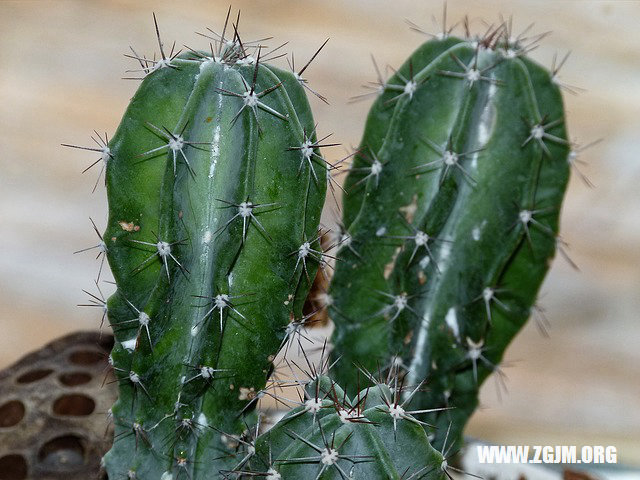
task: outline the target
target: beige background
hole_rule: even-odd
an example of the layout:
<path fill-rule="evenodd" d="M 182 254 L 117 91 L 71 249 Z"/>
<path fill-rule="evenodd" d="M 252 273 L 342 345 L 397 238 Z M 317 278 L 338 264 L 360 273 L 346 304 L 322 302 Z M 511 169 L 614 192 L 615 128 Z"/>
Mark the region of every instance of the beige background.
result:
<path fill-rule="evenodd" d="M 499 13 L 514 15 L 516 31 L 535 21 L 535 31 L 554 31 L 532 55 L 549 66 L 554 52 L 574 51 L 561 74 L 565 82 L 587 89 L 578 96 L 567 95 L 568 122 L 573 137 L 583 143 L 600 138 L 604 141 L 583 153 L 589 164 L 583 169 L 598 187 L 590 190 L 574 175 L 563 212 L 563 235 L 571 245 L 571 256 L 582 267 L 579 274 L 558 257 L 544 286 L 542 302 L 552 323 L 550 339 L 540 337 L 533 322 L 523 330 L 507 353 L 509 394 L 499 403 L 491 380 L 483 390 L 484 408 L 472 420 L 467 433 L 492 441 L 510 444 L 613 444 L 619 447 L 621 461 L 640 465 L 640 171 L 640 3 L 629 1 L 449 1 L 449 16 L 456 21 L 468 12 L 480 30 L 479 16 L 495 22 Z M 174 2 L 0 1 L 0 367 L 67 331 L 98 327 L 99 314 L 74 307 L 86 300 L 80 289 L 91 287 L 97 268 L 91 254 L 71 255 L 73 251 L 96 243 L 88 218 L 93 217 L 101 229 L 106 218 L 106 202 L 103 187 L 91 194 L 98 170 L 79 175 L 95 156 L 59 147 L 62 142 L 89 145 L 91 129 L 113 133 L 138 82 L 119 79 L 137 64 L 123 57 L 129 44 L 150 56 L 156 49 L 151 19 L 152 9 L 158 16 L 165 41 L 197 47 L 206 45 L 193 31 L 222 25 L 227 2 Z M 312 86 L 330 98 L 331 107 L 312 99 L 320 134 L 335 132 L 335 139 L 346 145 L 357 145 L 369 103 L 347 104 L 348 97 L 361 93 L 360 84 L 375 78 L 368 54 L 374 53 L 379 63 L 398 66 L 424 38 L 408 30 L 405 17 L 435 32 L 430 16 L 442 14 L 440 1 L 281 1 L 235 1 L 234 6 L 243 9 L 242 29 L 245 39 L 273 35 L 280 41 L 288 40 L 299 61 L 311 55 L 327 36 L 332 39 L 307 73 Z M 342 156 L 342 149 L 325 152 L 329 160 Z"/>

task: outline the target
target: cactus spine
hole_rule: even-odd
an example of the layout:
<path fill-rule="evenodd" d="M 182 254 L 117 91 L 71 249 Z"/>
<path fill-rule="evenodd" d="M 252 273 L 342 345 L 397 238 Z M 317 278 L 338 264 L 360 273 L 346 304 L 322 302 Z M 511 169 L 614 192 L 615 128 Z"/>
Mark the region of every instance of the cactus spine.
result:
<path fill-rule="evenodd" d="M 350 248 L 341 249 L 332 285 L 335 355 L 343 356 L 334 374 L 342 385 L 355 385 L 353 362 L 369 369 L 392 364 L 405 366 L 407 385 L 428 381 L 428 391 L 416 394 L 416 408 L 456 407 L 418 417 L 439 427 L 433 445 L 441 447 L 450 421 L 452 437 L 457 438 L 476 405 L 479 385 L 498 365 L 508 344 L 531 314 L 537 292 L 556 249 L 559 213 L 569 174 L 567 139 L 561 93 L 550 73 L 524 56 L 524 47 L 511 39 L 504 25 L 479 39 L 447 37 L 430 40 L 417 49 L 393 77 L 384 84 L 370 112 L 359 152 L 345 184 L 349 195 L 344 197 L 344 223 Z"/>
<path fill-rule="evenodd" d="M 117 340 L 111 358 L 119 381 L 120 396 L 112 411 L 116 427 L 114 446 L 103 461 L 110 478 L 217 478 L 219 470 L 234 467 L 236 460 L 224 434 L 235 435 L 244 429 L 241 413 L 265 384 L 291 315 L 298 317 L 320 258 L 315 254 L 317 230 L 326 190 L 326 167 L 315 145 L 314 123 L 301 82 L 292 74 L 261 62 L 259 49 L 252 57 L 236 36 L 228 40 L 223 34 L 216 51 L 166 56 L 154 63 L 140 59 L 145 76 L 109 146 L 106 175 L 110 217 L 104 237 L 118 291 L 108 300 L 108 316 Z"/>

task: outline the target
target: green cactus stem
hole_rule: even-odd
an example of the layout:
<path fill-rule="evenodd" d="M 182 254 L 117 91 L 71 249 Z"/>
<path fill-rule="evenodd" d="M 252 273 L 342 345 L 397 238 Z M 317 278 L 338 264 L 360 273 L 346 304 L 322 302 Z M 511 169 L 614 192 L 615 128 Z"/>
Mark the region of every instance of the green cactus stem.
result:
<path fill-rule="evenodd" d="M 407 385 L 428 381 L 429 390 L 417 394 L 414 401 L 419 409 L 451 406 L 456 408 L 417 417 L 437 426 L 434 446 L 441 447 L 450 421 L 452 437 L 458 439 L 469 416 L 477 406 L 479 386 L 490 373 L 497 372 L 504 350 L 532 313 L 537 292 L 555 253 L 559 213 L 569 174 L 567 137 L 561 93 L 551 73 L 524 56 L 524 47 L 512 41 L 503 25 L 479 39 L 447 37 L 430 40 L 418 48 L 391 79 L 385 82 L 368 116 L 364 136 L 346 183 L 347 194 L 344 198 L 344 232 L 349 248 L 341 248 L 330 292 L 333 299 L 331 315 L 335 323 L 334 354 L 342 358 L 335 371 L 337 381 L 344 385 L 355 385 L 354 362 L 372 371 L 392 364 L 405 366 Z"/>
<path fill-rule="evenodd" d="M 104 237 L 109 262 L 118 290 L 108 301 L 108 316 L 117 340 L 111 356 L 121 395 L 112 410 L 115 426 L 115 442 L 103 461 L 110 478 L 167 479 L 219 478 L 219 470 L 235 466 L 234 450 L 221 432 L 233 435 L 245 429 L 241 413 L 251 410 L 251 399 L 264 387 L 291 316 L 298 318 L 322 254 L 316 237 L 326 189 L 326 167 L 317 147 L 314 123 L 301 81 L 293 74 L 261 62 L 259 46 L 254 50 L 241 43 L 237 34 L 227 39 L 224 33 L 210 52 L 190 52 L 179 55 L 166 54 L 160 42 L 161 58 L 153 62 L 140 57 L 144 78 L 108 147 L 106 177 L 110 217 Z"/>
<path fill-rule="evenodd" d="M 412 399 L 400 401 L 400 387 L 397 380 L 391 384 L 377 384 L 359 393 L 351 401 L 342 389 L 325 376 L 319 376 L 306 386 L 303 402 L 284 416 L 277 424 L 255 441 L 244 446 L 246 462 L 237 469 L 230 472 L 248 478 L 259 475 L 272 480 L 289 479 L 371 479 L 390 480 L 427 479 L 432 480 L 444 478 L 448 465 L 446 458 L 431 446 L 421 425 L 407 406 Z"/>

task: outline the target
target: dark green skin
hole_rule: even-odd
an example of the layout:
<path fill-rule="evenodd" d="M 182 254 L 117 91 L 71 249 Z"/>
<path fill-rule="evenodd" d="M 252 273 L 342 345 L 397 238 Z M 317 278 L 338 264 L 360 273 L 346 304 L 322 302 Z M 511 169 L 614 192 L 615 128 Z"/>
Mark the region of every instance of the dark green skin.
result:
<path fill-rule="evenodd" d="M 273 367 L 272 361 L 280 346 L 291 314 L 298 317 L 310 286 L 295 253 L 305 239 L 315 239 L 326 190 L 324 161 L 313 159 L 316 181 L 300 151 L 287 149 L 301 146 L 305 134 L 313 138 L 314 124 L 304 90 L 291 73 L 260 63 L 255 90 L 260 92 L 281 82 L 280 86 L 259 100 L 287 118 L 283 120 L 259 107 L 256 118 L 249 107 L 233 122 L 244 101 L 219 89 L 245 93 L 242 77 L 251 86 L 254 65 L 224 65 L 181 58 L 171 61 L 176 68 L 161 68 L 147 75 L 128 108 L 110 146 L 113 157 L 107 167 L 109 222 L 104 236 L 108 249 L 108 259 L 119 289 L 108 301 L 108 315 L 117 337 L 112 357 L 119 381 L 120 397 L 112 410 L 116 426 L 114 446 L 104 459 L 110 478 L 125 478 L 130 470 L 140 479 L 169 478 L 218 478 L 220 469 L 230 468 L 236 460 L 219 433 L 237 434 L 244 429 L 242 413 L 249 403 L 246 392 L 260 392 Z M 185 145 L 183 150 L 194 172 L 190 173 L 180 153 L 175 176 L 171 151 L 167 147 L 153 154 L 140 155 L 167 144 L 167 139 L 156 133 L 146 122 L 178 134 L 186 124 L 184 139 L 202 145 Z M 253 203 L 277 205 L 252 210 L 269 237 L 251 220 L 243 241 L 243 219 L 238 217 L 222 228 L 239 210 L 219 200 L 240 204 L 248 199 Z M 246 296 L 229 299 L 244 318 L 225 307 L 222 332 L 217 308 L 204 321 L 205 313 L 213 307 L 206 298 L 221 294 Z M 155 254 L 157 247 L 134 243 L 134 239 L 156 244 L 156 235 L 173 245 L 170 250 L 184 270 L 168 257 L 169 279 L 161 258 Z M 139 316 L 127 301 L 149 315 L 150 346 L 146 330 L 136 322 L 124 323 Z M 201 365 L 219 369 L 209 381 L 199 374 Z M 147 393 L 130 381 L 129 372 L 137 373 Z M 309 258 L 306 263 L 311 279 L 316 272 L 317 262 Z M 182 418 L 191 419 L 195 428 L 178 428 Z M 137 337 L 136 345 L 128 350 L 121 343 Z M 137 421 L 144 431 L 134 436 L 132 426 Z"/>
<path fill-rule="evenodd" d="M 394 406 L 393 394 L 387 385 L 379 384 L 361 392 L 350 402 L 341 389 L 324 376 L 318 380 L 322 385 L 316 397 L 323 401 L 321 410 L 315 415 L 303 406 L 293 409 L 266 433 L 259 437 L 256 443 L 256 454 L 244 471 L 265 472 L 271 468 L 280 474 L 282 479 L 310 479 L 335 480 L 347 478 L 364 479 L 397 480 L 411 477 L 432 480 L 446 478 L 441 468 L 443 456 L 431 446 L 422 427 L 411 415 L 397 420 L 395 430 L 388 404 Z M 326 448 L 324 440 L 342 456 L 336 463 L 347 476 L 343 476 L 336 466 L 327 466 L 321 476 L 322 464 L 318 459 L 321 454 L 305 441 L 322 449 Z M 343 421 L 338 413 L 345 405 L 356 406 L 352 413 L 358 419 Z M 316 398 L 315 382 L 307 387 L 308 398 Z"/>
<path fill-rule="evenodd" d="M 349 192 L 344 201 L 345 224 L 362 261 L 347 248 L 341 250 L 330 292 L 334 298 L 334 354 L 343 356 L 334 373 L 338 382 L 352 386 L 356 378 L 352 363 L 374 370 L 389 365 L 396 354 L 408 370 L 406 385 L 428 381 L 428 391 L 416 396 L 415 408 L 456 407 L 452 410 L 428 415 L 422 419 L 436 425 L 434 446 L 441 449 L 447 428 L 451 422 L 450 438 L 458 441 L 465 424 L 477 405 L 479 386 L 500 362 L 506 348 L 530 315 L 538 291 L 555 252 L 559 214 L 569 174 L 568 151 L 561 94 L 546 70 L 525 58 L 504 59 L 499 51 L 482 51 L 479 56 L 478 69 L 498 64 L 482 74 L 500 82 L 497 86 L 481 80 L 470 86 L 468 80 L 444 75 L 445 71 L 462 72 L 453 55 L 469 66 L 475 51 L 468 43 L 454 38 L 430 41 L 421 46 L 399 70 L 408 79 L 410 62 L 417 82 L 428 77 L 409 100 L 406 95 L 390 106 L 387 102 L 400 92 L 387 91 L 376 100 L 369 116 L 361 149 L 366 152 L 370 144 L 380 161 L 386 163 L 376 188 L 372 178 L 359 193 Z M 472 182 L 454 165 L 445 176 L 440 164 L 418 169 L 414 168 L 442 158 L 426 140 L 444 147 L 451 136 L 453 151 L 460 153 L 481 149 L 476 159 L 471 155 L 460 158 L 459 165 L 473 178 Z M 414 235 L 407 223 L 435 238 L 428 242 L 434 261 L 420 265 L 427 252 L 422 246 L 410 262 L 416 242 L 388 237 Z M 547 153 L 535 139 L 524 145 L 533 124 L 560 120 L 546 131 L 560 141 L 544 140 Z M 409 295 L 408 306 L 391 322 L 395 308 L 381 315 L 380 310 L 393 301 L 375 291 Z M 481 294 L 486 287 L 497 288 L 496 297 L 506 308 L 491 300 L 491 323 Z M 545 210 L 532 216 L 538 224 L 529 223 L 530 242 L 518 214 L 521 210 Z M 474 379 L 471 345 L 484 342 Z M 354 171 L 347 177 L 347 188 L 363 177 Z M 404 207 L 415 199 L 415 213 L 409 218 Z M 386 237 L 376 237 L 377 228 L 387 226 Z M 402 84 L 396 74 L 388 83 Z M 368 165 L 357 157 L 355 167 Z"/>

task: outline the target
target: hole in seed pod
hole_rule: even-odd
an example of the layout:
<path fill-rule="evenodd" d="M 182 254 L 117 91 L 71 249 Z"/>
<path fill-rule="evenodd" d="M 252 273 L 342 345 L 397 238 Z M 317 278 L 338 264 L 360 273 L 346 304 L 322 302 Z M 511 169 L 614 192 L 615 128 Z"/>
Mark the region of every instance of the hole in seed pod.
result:
<path fill-rule="evenodd" d="M 10 454 L 12 455 L 7 455 L 0 458 L 0 480 L 23 480 L 27 478 L 28 469 L 26 460 L 22 455 L 16 454 Z"/>
<path fill-rule="evenodd" d="M 73 386 L 82 385 L 87 383 L 91 381 L 92 377 L 90 374 L 83 372 L 71 372 L 62 374 L 58 377 L 60 382 L 64 385 L 69 386 Z"/>
<path fill-rule="evenodd" d="M 94 400 L 82 394 L 70 394 L 59 397 L 53 404 L 53 411 L 55 414 L 67 416 L 85 416 L 93 413 L 95 406 Z"/>
<path fill-rule="evenodd" d="M 114 340 L 113 336 L 109 335 L 103 335 L 100 339 L 98 343 L 99 345 L 104 351 L 109 352 L 111 351 L 114 345 Z"/>
<path fill-rule="evenodd" d="M 38 459 L 46 469 L 67 471 L 76 467 L 82 466 L 86 463 L 85 450 L 82 440 L 77 436 L 73 435 L 65 435 L 53 439 L 44 444 L 40 449 L 38 453 Z"/>
<path fill-rule="evenodd" d="M 17 383 L 24 384 L 31 383 L 43 379 L 51 374 L 54 371 L 51 369 L 35 369 L 37 370 L 32 370 L 25 373 L 16 379 Z"/>
<path fill-rule="evenodd" d="M 11 427 L 19 423 L 23 418 L 25 414 L 25 407 L 23 403 L 18 400 L 14 400 L 7 402 L 0 406 L 0 427 L 4 428 Z"/>
<path fill-rule="evenodd" d="M 73 363 L 80 365 L 90 365 L 98 363 L 104 360 L 105 358 L 104 354 L 96 351 L 84 350 L 72 352 L 68 359 Z"/>

